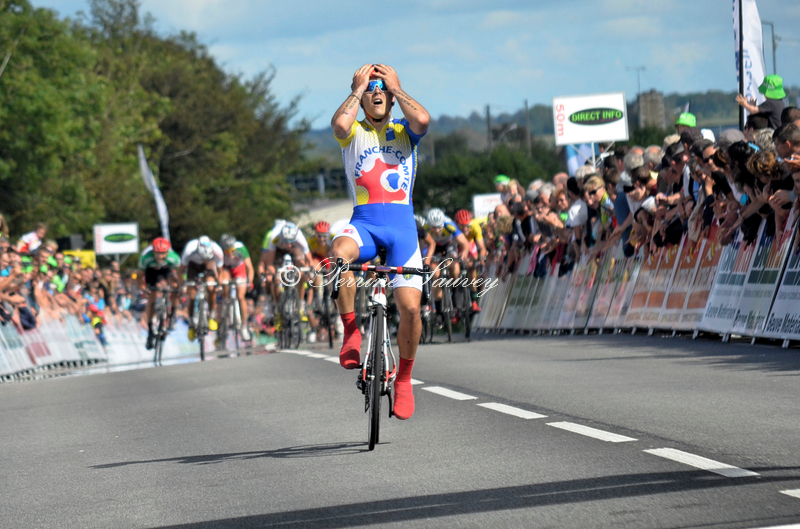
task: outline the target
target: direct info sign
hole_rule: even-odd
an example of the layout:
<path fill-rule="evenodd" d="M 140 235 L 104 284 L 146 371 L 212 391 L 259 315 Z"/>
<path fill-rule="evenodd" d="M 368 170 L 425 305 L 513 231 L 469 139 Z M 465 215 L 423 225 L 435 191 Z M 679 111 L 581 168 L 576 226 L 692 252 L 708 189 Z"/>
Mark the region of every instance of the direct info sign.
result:
<path fill-rule="evenodd" d="M 137 223 L 123 223 L 121 224 L 102 224 L 94 225 L 94 240 L 95 254 L 100 255 L 129 254 L 134 254 L 139 252 L 139 236 Z"/>
<path fill-rule="evenodd" d="M 553 105 L 555 140 L 557 146 L 602 142 L 623 141 L 629 140 L 626 99 L 624 92 L 579 96 L 559 97 L 553 98 Z"/>

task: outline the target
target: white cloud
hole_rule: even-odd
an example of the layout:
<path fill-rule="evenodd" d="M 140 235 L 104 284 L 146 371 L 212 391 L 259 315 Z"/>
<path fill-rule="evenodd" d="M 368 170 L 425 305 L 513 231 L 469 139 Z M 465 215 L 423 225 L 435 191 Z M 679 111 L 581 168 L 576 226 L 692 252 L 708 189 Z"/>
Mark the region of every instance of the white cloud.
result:
<path fill-rule="evenodd" d="M 634 17 L 619 18 L 603 22 L 601 26 L 603 32 L 607 32 L 617 37 L 622 37 L 622 40 L 647 38 L 651 39 L 662 35 L 661 20 L 650 16 L 636 16 Z"/>

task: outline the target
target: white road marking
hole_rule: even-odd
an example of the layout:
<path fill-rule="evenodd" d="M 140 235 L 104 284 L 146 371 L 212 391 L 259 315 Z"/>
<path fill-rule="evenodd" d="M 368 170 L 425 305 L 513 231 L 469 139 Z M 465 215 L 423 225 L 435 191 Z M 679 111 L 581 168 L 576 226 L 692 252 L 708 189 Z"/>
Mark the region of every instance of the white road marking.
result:
<path fill-rule="evenodd" d="M 424 384 L 424 382 L 413 378 L 411 378 L 411 384 L 413 385 L 417 385 Z"/>
<path fill-rule="evenodd" d="M 762 527 L 756 529 L 800 529 L 800 524 L 792 524 L 790 525 L 776 526 L 766 527 Z"/>
<path fill-rule="evenodd" d="M 328 356 L 324 359 L 333 363 L 340 364 L 340 361 L 338 357 L 332 356 Z"/>
<path fill-rule="evenodd" d="M 295 350 L 283 350 L 280 352 L 287 353 L 300 355 L 307 356 L 312 354 L 314 353 L 309 352 L 309 351 Z"/>
<path fill-rule="evenodd" d="M 319 358 L 317 359 L 324 358 L 328 358 L 328 355 L 321 354 L 317 353 L 309 353 L 307 356 L 311 358 Z"/>
<path fill-rule="evenodd" d="M 759 474 L 754 472 L 719 462 L 689 453 L 674 449 L 668 448 L 663 448 L 659 449 L 644 450 L 644 452 L 708 471 L 730 478 L 759 476 Z"/>
<path fill-rule="evenodd" d="M 514 407 L 499 403 L 481 403 L 477 405 L 483 407 L 514 416 L 525 419 L 535 419 L 544 418 L 547 416 L 536 413 Z"/>
<path fill-rule="evenodd" d="M 477 397 L 472 396 L 462 393 L 454 391 L 444 388 L 436 386 L 430 386 L 421 389 L 437 394 L 457 400 L 470 400 L 477 399 Z"/>
<path fill-rule="evenodd" d="M 548 425 L 565 430 L 608 442 L 616 443 L 625 442 L 636 441 L 637 439 L 632 438 L 577 424 L 568 422 L 557 422 L 553 423 L 548 423 Z"/>
<path fill-rule="evenodd" d="M 800 499 L 800 489 L 796 489 L 792 490 L 788 490 L 780 491 L 781 494 L 783 494 L 796 498 Z M 800 527 L 800 525 L 797 525 L 797 527 Z"/>

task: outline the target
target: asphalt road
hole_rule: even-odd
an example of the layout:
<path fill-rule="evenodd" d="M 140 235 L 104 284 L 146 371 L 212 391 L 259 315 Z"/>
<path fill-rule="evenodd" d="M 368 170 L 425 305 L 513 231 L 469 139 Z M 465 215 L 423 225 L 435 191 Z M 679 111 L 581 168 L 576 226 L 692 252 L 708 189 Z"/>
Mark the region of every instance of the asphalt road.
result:
<path fill-rule="evenodd" d="M 380 443 L 372 453 L 366 447 L 367 424 L 354 373 L 341 370 L 333 352 L 322 348 L 309 354 L 277 353 L 88 376 L 67 377 L 0 385 L 0 527 L 94 528 L 375 527 L 602 527 L 663 528 L 694 527 L 755 528 L 800 523 L 800 354 L 797 350 L 638 336 L 568 336 L 529 338 L 480 337 L 470 343 L 422 346 L 414 372 L 417 412 L 408 422 L 383 418 Z"/>

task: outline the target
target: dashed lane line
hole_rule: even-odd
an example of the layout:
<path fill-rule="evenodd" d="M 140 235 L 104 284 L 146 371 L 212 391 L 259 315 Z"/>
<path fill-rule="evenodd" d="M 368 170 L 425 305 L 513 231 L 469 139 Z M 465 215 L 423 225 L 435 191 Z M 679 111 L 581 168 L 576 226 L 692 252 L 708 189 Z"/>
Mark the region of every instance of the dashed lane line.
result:
<path fill-rule="evenodd" d="M 723 476 L 732 478 L 757 476 L 760 474 L 733 466 L 689 453 L 674 449 L 668 448 L 644 450 L 644 452 L 701 469 L 709 471 Z"/>
<path fill-rule="evenodd" d="M 307 356 L 311 358 L 315 358 L 320 359 L 329 358 L 328 355 L 326 355 L 318 353 L 311 353 L 307 355 Z"/>
<path fill-rule="evenodd" d="M 333 363 L 340 364 L 340 361 L 338 357 L 334 356 L 326 356 L 324 359 Z"/>
<path fill-rule="evenodd" d="M 422 389 L 427 391 L 460 401 L 477 399 L 477 397 L 454 391 L 442 387 L 434 386 L 423 387 Z"/>
<path fill-rule="evenodd" d="M 790 490 L 778 491 L 782 494 L 796 498 L 800 499 L 800 489 L 792 489 L 794 490 Z M 797 527 L 800 527 L 800 525 L 797 525 Z"/>
<path fill-rule="evenodd" d="M 499 403 L 495 403 L 479 403 L 478 406 L 494 410 L 503 413 L 525 419 L 535 419 L 544 418 L 547 416 Z"/>
<path fill-rule="evenodd" d="M 411 378 L 411 384 L 413 385 L 417 385 L 424 384 L 424 382 L 413 378 Z"/>
<path fill-rule="evenodd" d="M 552 423 L 547 423 L 548 425 L 568 431 L 597 439 L 607 442 L 618 443 L 636 441 L 637 439 L 612 433 L 597 429 L 569 422 L 556 422 Z"/>

